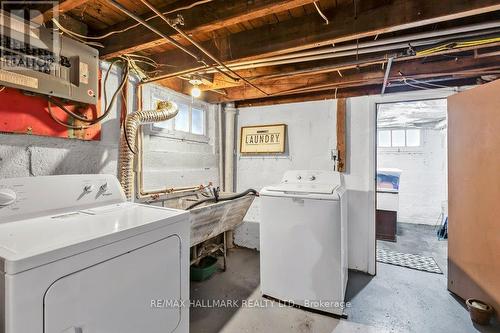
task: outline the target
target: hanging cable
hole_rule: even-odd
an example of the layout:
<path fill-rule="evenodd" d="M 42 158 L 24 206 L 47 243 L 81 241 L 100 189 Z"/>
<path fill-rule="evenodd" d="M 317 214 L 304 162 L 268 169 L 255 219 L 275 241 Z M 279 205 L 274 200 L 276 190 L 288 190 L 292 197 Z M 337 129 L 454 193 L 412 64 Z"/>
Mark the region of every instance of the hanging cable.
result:
<path fill-rule="evenodd" d="M 318 1 L 314 1 L 314 5 L 319 15 L 325 20 L 327 26 L 329 23 L 329 21 L 325 14 L 322 12 L 318 4 Z"/>
<path fill-rule="evenodd" d="M 100 122 L 107 117 L 115 103 L 117 97 L 121 92 L 124 86 L 128 79 L 129 73 L 129 65 L 126 61 L 126 66 L 124 67 L 123 72 L 122 78 L 118 88 L 114 93 L 112 97 L 111 101 L 109 105 L 107 103 L 107 92 L 106 87 L 109 74 L 112 70 L 113 66 L 119 62 L 123 62 L 122 58 L 117 60 L 113 61 L 107 71 L 105 77 L 103 81 L 103 85 L 104 101 L 105 110 L 102 115 L 96 118 L 92 119 L 87 119 L 87 118 L 67 109 L 65 105 L 58 100 L 52 96 L 44 95 L 48 102 L 48 108 L 49 114 L 53 120 L 59 124 L 68 128 L 75 129 L 85 129 L 90 127 Z M 87 125 L 76 126 L 65 122 L 57 118 L 54 114 L 52 108 L 52 103 L 58 107 L 70 117 L 83 122 L 87 123 Z"/>
<path fill-rule="evenodd" d="M 495 43 L 500 42 L 500 37 L 493 37 L 484 39 L 465 41 L 458 41 L 450 42 L 430 48 L 415 52 L 417 56 L 425 56 L 434 54 L 443 51 L 454 49 L 458 49 L 467 47 L 478 46 L 486 44 Z"/>
<path fill-rule="evenodd" d="M 76 37 L 89 40 L 97 40 L 104 39 L 113 35 L 125 32 L 140 26 L 140 23 L 137 23 L 123 29 L 111 31 L 103 35 L 97 36 L 87 36 L 79 34 L 68 29 L 62 26 L 60 22 L 54 18 L 52 20 L 57 27 L 61 30 Z M 215 0 L 201 0 L 186 6 L 177 8 L 176 9 L 164 12 L 162 13 L 165 15 L 171 14 L 176 12 L 193 8 L 196 6 L 214 1 Z M 157 17 L 157 14 L 152 16 L 145 19 L 146 22 L 151 20 Z"/>
<path fill-rule="evenodd" d="M 70 124 L 67 123 L 57 118 L 53 113 L 53 112 L 50 100 L 49 99 L 47 108 L 50 116 L 54 121 L 60 125 L 65 127 L 71 129 L 81 130 L 86 129 L 92 126 L 93 125 L 82 125 L 78 126 Z"/>
<path fill-rule="evenodd" d="M 164 21 L 171 27 L 175 30 L 183 37 L 221 67 L 223 68 L 240 79 L 244 82 L 256 89 L 268 97 L 270 95 L 262 89 L 251 82 L 227 66 L 222 62 L 215 57 L 209 52 L 199 44 L 195 41 L 187 34 L 182 30 L 178 28 L 176 24 L 174 24 L 159 11 L 150 3 L 146 0 L 140 0 L 144 4 L 154 12 Z M 217 67 L 214 68 L 222 74 L 227 76 L 232 80 L 236 81 L 238 80 L 232 77 L 223 70 Z"/>

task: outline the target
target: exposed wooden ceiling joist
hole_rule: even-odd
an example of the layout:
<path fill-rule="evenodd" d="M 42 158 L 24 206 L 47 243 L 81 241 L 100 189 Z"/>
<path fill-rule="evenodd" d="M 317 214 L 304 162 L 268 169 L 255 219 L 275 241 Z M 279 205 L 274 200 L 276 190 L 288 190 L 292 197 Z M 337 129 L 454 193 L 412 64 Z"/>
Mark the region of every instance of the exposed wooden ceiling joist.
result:
<path fill-rule="evenodd" d="M 372 86 L 354 87 L 350 87 L 336 92 L 333 90 L 309 92 L 299 94 L 279 96 L 275 96 L 267 98 L 261 98 L 248 100 L 238 101 L 235 104 L 237 108 L 261 106 L 281 104 L 292 103 L 298 103 L 308 101 L 312 101 L 345 98 L 372 95 L 380 95 L 380 86 L 376 85 L 370 85 Z M 475 84 L 475 78 L 466 78 L 447 81 L 448 86 L 458 87 Z M 401 85 L 399 86 L 390 88 L 390 93 L 418 90 L 418 88 Z"/>
<path fill-rule="evenodd" d="M 284 96 L 304 93 L 338 89 L 341 91 L 346 88 L 360 87 L 378 85 L 379 91 L 384 78 L 385 70 L 380 66 L 373 67 L 369 70 L 358 71 L 354 70 L 341 76 L 336 73 L 330 73 L 318 74 L 307 77 L 294 77 L 287 79 L 273 80 L 261 83 L 260 87 L 273 96 L 279 95 Z M 471 56 L 466 58 L 454 58 L 450 60 L 432 61 L 423 61 L 419 59 L 393 64 L 389 78 L 389 82 L 400 82 L 406 77 L 415 79 L 434 78 L 449 76 L 453 78 L 475 77 L 479 76 L 480 71 L 495 71 L 500 73 L 500 65 L 495 57 L 491 57 L 478 59 Z M 254 88 L 247 86 L 224 89 L 226 95 L 215 96 L 216 100 L 209 100 L 213 102 L 250 100 L 263 98 L 262 94 Z"/>
<path fill-rule="evenodd" d="M 238 23 L 243 21 L 247 21 L 274 13 L 284 11 L 310 3 L 314 2 L 314 0 L 255 0 L 251 2 L 244 0 L 217 0 L 180 12 L 184 18 L 185 23 L 183 28 L 186 33 L 195 35 L 201 33 L 209 33 Z M 111 58 L 124 53 L 136 52 L 166 43 L 167 42 L 143 26 L 139 26 L 124 33 L 115 34 L 103 40 L 103 44 L 107 46 L 101 52 L 102 58 Z M 156 19 L 150 21 L 151 25 L 160 29 L 172 37 L 178 38 L 174 30 L 170 29 L 163 21 Z M 102 33 L 118 30 L 121 30 L 135 24 L 135 22 L 129 21 L 111 27 Z M 175 9 L 176 5 L 170 5 L 163 8 L 158 8 L 163 12 Z M 150 12 L 141 16 L 144 19 L 149 18 L 152 13 Z"/>
<path fill-rule="evenodd" d="M 223 60 L 235 61 L 250 58 L 287 53 L 335 43 L 407 29 L 448 20 L 452 20 L 494 11 L 500 10 L 500 3 L 495 0 L 458 1 L 452 0 L 442 0 L 438 2 L 434 0 L 392 0 L 375 6 L 372 1 L 362 2 L 364 7 L 358 8 L 358 12 L 354 13 L 351 7 L 338 7 L 326 13 L 331 22 L 328 26 L 315 13 L 291 20 L 229 35 L 227 44 L 232 51 L 226 53 L 231 57 Z M 170 51 L 154 57 L 157 62 L 175 66 L 176 71 L 196 67 L 194 63 L 185 57 L 183 53 L 178 51 Z M 214 49 L 213 42 L 205 42 L 204 47 Z"/>
<path fill-rule="evenodd" d="M 59 3 L 58 6 L 44 12 L 43 15 L 43 22 L 47 22 L 51 20 L 54 16 L 55 14 L 57 15 L 61 15 L 74 9 L 80 6 L 89 1 L 90 0 L 64 0 Z"/>

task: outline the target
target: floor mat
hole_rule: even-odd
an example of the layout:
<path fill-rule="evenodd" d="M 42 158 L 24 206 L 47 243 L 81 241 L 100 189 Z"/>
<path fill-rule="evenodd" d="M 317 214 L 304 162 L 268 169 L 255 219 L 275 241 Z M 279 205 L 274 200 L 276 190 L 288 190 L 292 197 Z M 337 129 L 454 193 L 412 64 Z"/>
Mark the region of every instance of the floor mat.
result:
<path fill-rule="evenodd" d="M 377 260 L 378 262 L 390 264 L 409 268 L 439 274 L 443 274 L 441 270 L 435 261 L 432 257 L 427 257 L 414 254 L 403 253 L 385 250 L 383 249 L 377 249 Z"/>

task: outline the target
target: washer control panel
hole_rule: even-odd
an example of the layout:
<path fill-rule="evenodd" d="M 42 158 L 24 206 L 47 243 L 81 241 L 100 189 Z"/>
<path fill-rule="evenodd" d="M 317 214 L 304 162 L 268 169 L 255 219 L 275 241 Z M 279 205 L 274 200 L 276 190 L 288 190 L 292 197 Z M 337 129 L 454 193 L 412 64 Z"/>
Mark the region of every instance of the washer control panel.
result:
<path fill-rule="evenodd" d="M 295 183 L 302 184 L 321 183 L 343 185 L 343 178 L 341 174 L 337 172 L 333 171 L 319 170 L 290 170 L 284 173 L 281 183 Z"/>
<path fill-rule="evenodd" d="M 116 177 L 111 175 L 61 175 L 59 176 L 50 176 L 15 178 L 0 179 L 0 223 L 32 216 L 41 216 L 47 214 L 68 212 L 91 208 L 98 206 L 126 201 L 123 191 Z"/>

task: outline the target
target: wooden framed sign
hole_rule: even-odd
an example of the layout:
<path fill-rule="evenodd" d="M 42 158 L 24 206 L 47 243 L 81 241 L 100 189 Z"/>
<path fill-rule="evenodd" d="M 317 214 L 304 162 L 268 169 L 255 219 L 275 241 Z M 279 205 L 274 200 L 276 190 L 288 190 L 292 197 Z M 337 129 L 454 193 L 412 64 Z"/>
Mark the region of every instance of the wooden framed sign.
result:
<path fill-rule="evenodd" d="M 285 153 L 286 128 L 286 124 L 276 124 L 274 125 L 269 125 L 249 126 L 241 128 L 240 143 L 240 153 L 245 154 L 262 154 Z"/>

